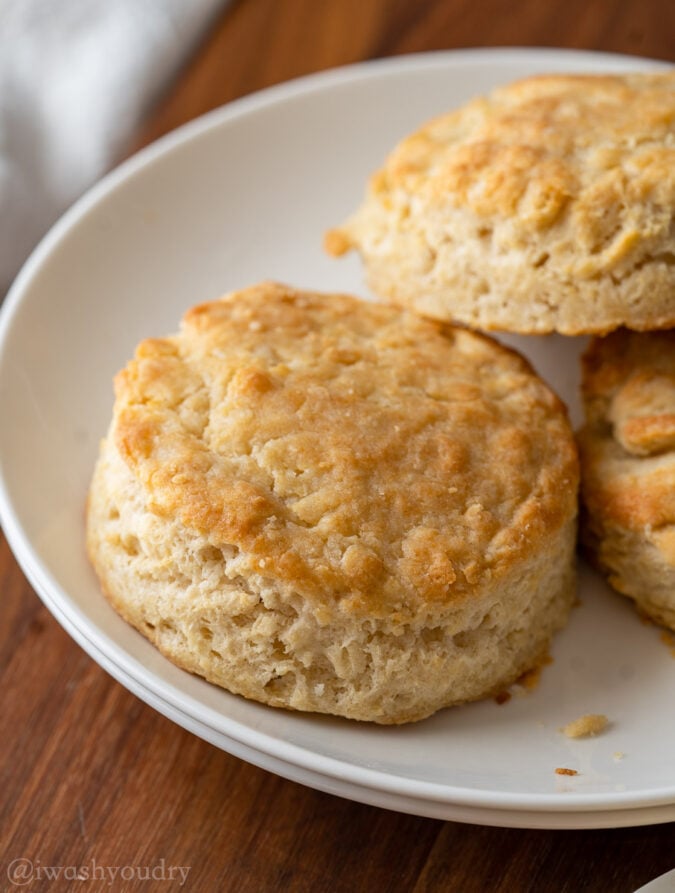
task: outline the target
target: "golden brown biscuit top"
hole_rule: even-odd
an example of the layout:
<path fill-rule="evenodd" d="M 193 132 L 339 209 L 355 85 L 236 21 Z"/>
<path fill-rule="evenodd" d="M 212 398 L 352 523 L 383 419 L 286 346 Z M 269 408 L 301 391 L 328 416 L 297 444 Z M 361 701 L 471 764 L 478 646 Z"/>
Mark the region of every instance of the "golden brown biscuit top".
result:
<path fill-rule="evenodd" d="M 190 528 L 208 533 L 213 546 L 233 546 L 248 557 L 251 572 L 281 580 L 320 600 L 340 598 L 345 608 L 375 614 L 396 609 L 407 617 L 425 603 L 431 608 L 499 576 L 574 515 L 577 480 L 576 452 L 563 407 L 522 358 L 483 336 L 346 296 L 308 294 L 274 284 L 262 284 L 189 310 L 178 335 L 141 342 L 134 360 L 117 376 L 114 438 L 120 452 L 145 489 L 150 510 L 177 517 Z"/>
<path fill-rule="evenodd" d="M 505 86 L 454 111 L 434 119 L 399 144 L 380 171 L 371 178 L 370 198 L 400 207 L 403 195 L 415 196 L 414 202 L 428 211 L 445 207 L 466 207 L 489 225 L 492 218 L 510 220 L 527 239 L 533 233 L 547 231 L 563 222 L 568 230 L 569 250 L 575 254 L 574 274 L 585 278 L 609 270 L 646 241 L 657 249 L 661 240 L 672 237 L 672 223 L 675 204 L 675 70 L 664 73 L 617 76 L 551 75 L 533 77 Z M 327 249 L 336 255 L 350 248 L 349 227 L 329 234 Z"/>
<path fill-rule="evenodd" d="M 640 333 L 619 330 L 606 337 L 594 339 L 583 359 L 583 393 L 588 424 L 582 439 L 588 462 L 588 477 L 593 479 L 594 499 L 602 501 L 602 511 L 631 529 L 675 524 L 675 331 Z"/>

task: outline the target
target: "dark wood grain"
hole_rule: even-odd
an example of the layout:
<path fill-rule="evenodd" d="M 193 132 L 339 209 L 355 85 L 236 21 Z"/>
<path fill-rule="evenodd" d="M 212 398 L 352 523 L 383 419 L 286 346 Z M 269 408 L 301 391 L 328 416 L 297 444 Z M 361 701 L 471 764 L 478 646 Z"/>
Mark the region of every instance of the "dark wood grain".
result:
<path fill-rule="evenodd" d="M 139 147 L 198 115 L 246 94 L 286 80 L 328 68 L 374 58 L 423 51 L 478 46 L 550 46 L 617 52 L 675 61 L 675 5 L 668 0 L 410 0 L 235 0 L 190 66 L 141 131 L 137 143 Z"/>
<path fill-rule="evenodd" d="M 13 890 L 5 871 L 13 859 L 30 859 L 35 867 L 76 866 L 100 872 L 94 881 L 33 879 L 26 890 L 179 890 L 179 874 L 168 880 L 169 868 L 190 867 L 183 890 L 200 891 L 473 891 L 551 891 L 627 893 L 675 865 L 675 825 L 589 832 L 558 832 L 494 829 L 401 815 L 339 799 L 278 778 L 219 751 L 170 723 L 116 684 L 75 645 L 39 603 L 0 536 L 0 667 L 3 675 L 0 726 L 0 889 Z M 190 64 L 148 116 L 130 149 L 136 148 L 213 107 L 269 85 L 321 69 L 385 55 L 464 46 L 529 45 L 599 49 L 675 60 L 675 4 L 666 0 L 487 0 L 238 0 L 216 22 Z M 121 880 L 124 867 L 165 872 L 165 880 Z"/>

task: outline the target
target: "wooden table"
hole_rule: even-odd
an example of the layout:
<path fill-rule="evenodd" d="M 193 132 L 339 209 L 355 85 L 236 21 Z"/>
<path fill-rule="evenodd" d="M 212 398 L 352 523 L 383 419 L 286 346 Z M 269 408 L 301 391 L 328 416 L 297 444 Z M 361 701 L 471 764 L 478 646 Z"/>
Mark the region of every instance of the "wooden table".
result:
<path fill-rule="evenodd" d="M 150 709 L 112 680 L 69 639 L 36 598 L 2 539 L 0 543 L 0 665 L 2 669 L 2 708 L 0 712 L 0 889 L 12 890 L 5 869 L 15 859 L 29 859 L 37 866 L 82 866 L 94 873 L 94 881 L 33 881 L 26 890 L 179 890 L 179 867 L 190 867 L 183 889 L 198 891 L 462 891 L 608 891 L 626 893 L 675 865 L 675 825 L 618 830 L 557 832 L 495 829 L 401 815 L 316 792 L 254 768 L 190 735 Z M 134 146 L 139 146 L 211 108 L 268 85 L 314 71 L 374 57 L 453 47 L 511 45 L 556 46 L 607 50 L 675 60 L 675 4 L 670 0 L 399 0 L 242 0 L 232 3 L 212 25 L 196 56 L 144 122 Z M 155 869 L 155 880 L 124 880 L 124 867 Z"/>

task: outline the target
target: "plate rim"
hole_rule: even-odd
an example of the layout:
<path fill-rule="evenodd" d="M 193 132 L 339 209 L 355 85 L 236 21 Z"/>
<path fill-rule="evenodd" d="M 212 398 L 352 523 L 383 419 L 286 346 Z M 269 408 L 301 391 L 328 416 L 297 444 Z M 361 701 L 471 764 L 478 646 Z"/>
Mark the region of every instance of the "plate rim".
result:
<path fill-rule="evenodd" d="M 139 682 L 143 689 L 198 722 L 194 707 L 201 716 L 210 716 L 207 726 L 225 737 L 268 756 L 334 779 L 338 782 L 348 782 L 372 791 L 383 791 L 428 802 L 497 810 L 567 813 L 611 810 L 616 812 L 675 803 L 675 784 L 652 792 L 558 793 L 518 793 L 457 787 L 443 783 L 417 780 L 346 762 L 279 739 L 206 706 L 149 671 L 95 624 L 77 607 L 36 554 L 12 504 L 0 454 L 0 518 L 7 540 L 29 582 L 56 619 L 99 665 L 101 654 L 129 678 L 149 678 L 153 685 Z M 612 67 L 672 68 L 666 61 L 612 53 L 570 49 L 530 47 L 501 47 L 445 50 L 373 60 L 323 71 L 268 87 L 213 110 L 179 127 L 126 160 L 91 188 L 53 225 L 26 261 L 0 308 L 0 358 L 6 349 L 11 335 L 12 323 L 34 277 L 69 233 L 117 188 L 142 173 L 145 168 L 213 130 L 291 99 L 377 76 L 399 75 L 402 70 L 515 62 L 527 57 L 534 65 L 552 58 L 576 63 L 583 60 Z M 90 647 L 72 633 L 77 630 Z M 193 711 L 186 711 L 187 702 L 193 702 Z"/>

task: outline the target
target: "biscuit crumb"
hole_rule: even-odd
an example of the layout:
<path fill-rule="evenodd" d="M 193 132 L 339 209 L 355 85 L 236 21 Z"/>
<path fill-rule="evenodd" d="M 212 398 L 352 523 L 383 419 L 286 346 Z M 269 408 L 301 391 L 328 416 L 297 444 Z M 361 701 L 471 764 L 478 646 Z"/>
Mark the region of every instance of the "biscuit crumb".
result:
<path fill-rule="evenodd" d="M 671 656 L 675 658 L 675 635 L 667 631 L 663 631 L 660 637 L 661 641 L 669 648 Z"/>
<path fill-rule="evenodd" d="M 330 255 L 337 257 L 342 255 L 348 252 L 352 246 L 351 241 L 344 232 L 338 229 L 332 229 L 327 232 L 324 237 L 324 250 Z"/>
<path fill-rule="evenodd" d="M 586 714 L 564 726 L 561 731 L 569 738 L 577 738 L 593 736 L 603 731 L 608 726 L 608 720 L 606 716 L 601 714 Z"/>
<path fill-rule="evenodd" d="M 625 755 L 625 753 L 620 751 L 617 751 L 613 753 L 613 758 L 615 762 L 619 762 L 624 759 Z"/>
<path fill-rule="evenodd" d="M 576 770 L 564 767 L 557 767 L 554 772 L 559 775 L 572 776 L 576 776 L 580 773 Z"/>
<path fill-rule="evenodd" d="M 506 691 L 501 691 L 494 697 L 494 701 L 500 706 L 510 701 L 512 696 L 510 692 Z"/>
<path fill-rule="evenodd" d="M 541 659 L 538 664 L 521 675 L 517 680 L 515 684 L 530 692 L 534 690 L 538 687 L 540 681 L 543 668 L 553 662 L 553 658 L 549 654 L 545 654 Z"/>
<path fill-rule="evenodd" d="M 654 626 L 654 620 L 647 614 L 638 607 L 637 608 L 637 613 L 640 621 L 643 625 L 648 626 Z"/>

